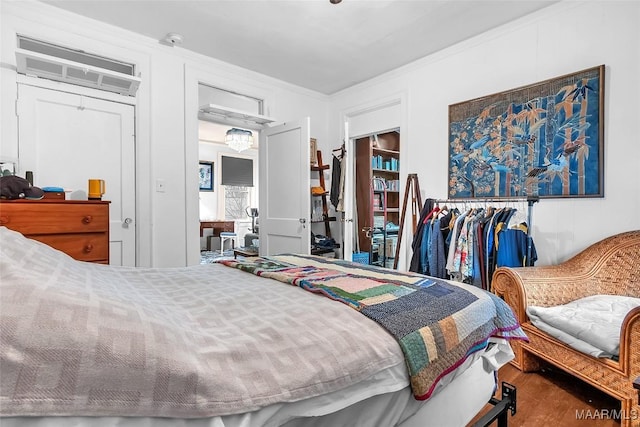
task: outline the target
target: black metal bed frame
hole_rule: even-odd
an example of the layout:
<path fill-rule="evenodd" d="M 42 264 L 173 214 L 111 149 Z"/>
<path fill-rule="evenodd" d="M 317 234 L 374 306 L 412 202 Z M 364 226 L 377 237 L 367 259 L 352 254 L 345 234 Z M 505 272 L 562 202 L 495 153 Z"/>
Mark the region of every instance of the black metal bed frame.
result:
<path fill-rule="evenodd" d="M 516 412 L 516 387 L 506 382 L 502 382 L 502 400 L 492 397 L 489 401 L 489 403 L 495 406 L 492 409 L 472 425 L 472 427 L 486 427 L 492 424 L 496 419 L 498 422 L 498 427 L 508 427 L 508 411 L 510 410 L 512 417 Z"/>

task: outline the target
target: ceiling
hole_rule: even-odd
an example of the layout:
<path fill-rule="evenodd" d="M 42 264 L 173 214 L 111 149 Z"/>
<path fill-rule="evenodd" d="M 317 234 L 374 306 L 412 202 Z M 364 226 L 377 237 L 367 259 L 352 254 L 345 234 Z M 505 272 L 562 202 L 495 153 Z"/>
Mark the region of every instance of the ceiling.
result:
<path fill-rule="evenodd" d="M 51 5 L 141 34 L 160 41 L 170 32 L 181 34 L 183 41 L 180 47 L 325 94 L 331 94 L 404 65 L 500 25 L 507 23 L 551 4 L 558 0 L 346 0 L 332 5 L 329 0 L 111 0 L 43 0 Z"/>

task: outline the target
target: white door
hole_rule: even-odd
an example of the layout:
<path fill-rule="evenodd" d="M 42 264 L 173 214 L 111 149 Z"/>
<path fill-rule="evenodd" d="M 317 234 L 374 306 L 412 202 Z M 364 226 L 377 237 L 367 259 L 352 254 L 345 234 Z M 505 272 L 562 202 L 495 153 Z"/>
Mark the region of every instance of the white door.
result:
<path fill-rule="evenodd" d="M 66 190 L 87 191 L 89 179 L 104 179 L 106 189 L 103 199 L 110 201 L 110 265 L 135 266 L 135 156 L 134 107 L 126 104 L 26 85 L 19 84 L 18 92 L 19 150 L 19 166 L 21 172 L 34 171 L 34 185 L 41 187 L 61 187 Z"/>
<path fill-rule="evenodd" d="M 259 195 L 259 247 L 261 256 L 285 253 L 310 254 L 310 117 L 298 121 L 267 128 L 260 132 L 259 161 L 260 190 Z"/>
<path fill-rule="evenodd" d="M 343 233 L 344 239 L 344 249 L 343 256 L 345 260 L 352 261 L 352 257 L 354 250 L 354 240 L 357 233 L 354 228 L 356 223 L 354 219 L 356 215 L 354 208 L 355 203 L 354 184 L 355 157 L 354 152 L 355 145 L 354 140 L 349 137 L 349 125 L 347 121 L 344 124 L 344 141 L 347 141 L 346 145 L 345 162 L 346 167 L 344 172 L 345 176 L 343 201 L 344 205 L 344 229 Z"/>

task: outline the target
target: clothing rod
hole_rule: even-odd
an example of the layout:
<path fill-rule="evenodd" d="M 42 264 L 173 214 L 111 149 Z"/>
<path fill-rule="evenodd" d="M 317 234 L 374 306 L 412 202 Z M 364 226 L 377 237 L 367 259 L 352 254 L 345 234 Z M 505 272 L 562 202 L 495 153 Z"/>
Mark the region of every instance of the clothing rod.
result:
<path fill-rule="evenodd" d="M 493 203 L 508 202 L 519 202 L 526 201 L 530 203 L 530 204 L 538 202 L 540 200 L 538 196 L 528 196 L 524 197 L 498 198 L 463 198 L 457 199 L 435 199 L 435 203 L 449 203 L 453 204 L 458 203 L 485 203 L 489 202 Z"/>
<path fill-rule="evenodd" d="M 447 203 L 451 204 L 462 203 L 489 203 L 512 202 L 522 202 L 526 201 L 528 206 L 527 219 L 527 249 L 526 262 L 525 266 L 532 266 L 533 264 L 531 259 L 532 255 L 532 239 L 531 234 L 532 226 L 533 207 L 534 203 L 539 202 L 540 198 L 537 196 L 526 196 L 522 197 L 500 198 L 478 198 L 456 199 L 435 199 L 435 203 Z"/>

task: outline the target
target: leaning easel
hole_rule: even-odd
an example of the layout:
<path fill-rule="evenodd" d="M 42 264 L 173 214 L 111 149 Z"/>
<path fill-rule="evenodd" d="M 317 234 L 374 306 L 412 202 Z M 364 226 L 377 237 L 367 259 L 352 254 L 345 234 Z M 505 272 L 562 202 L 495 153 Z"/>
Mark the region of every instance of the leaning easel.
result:
<path fill-rule="evenodd" d="M 408 174 L 406 184 L 402 210 L 398 233 L 398 238 L 395 251 L 394 263 L 393 268 L 397 269 L 403 231 L 409 193 L 411 192 L 411 203 L 413 233 L 415 233 L 417 226 L 418 216 L 422 207 L 422 203 L 418 178 L 417 174 Z"/>

